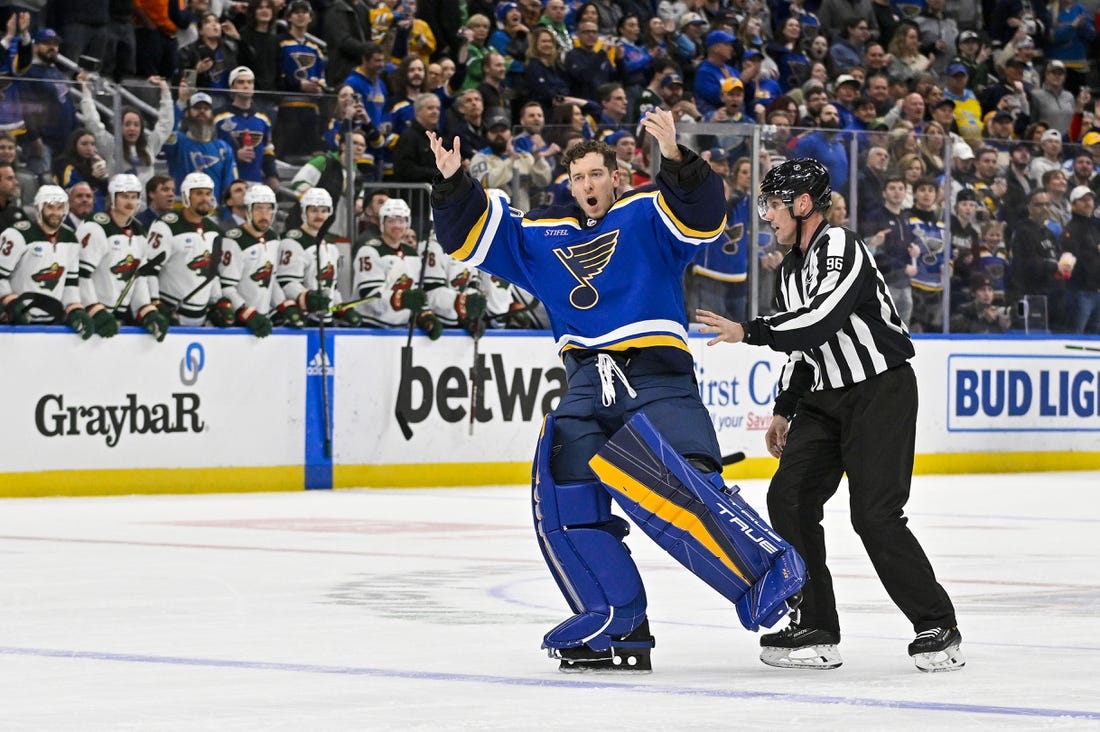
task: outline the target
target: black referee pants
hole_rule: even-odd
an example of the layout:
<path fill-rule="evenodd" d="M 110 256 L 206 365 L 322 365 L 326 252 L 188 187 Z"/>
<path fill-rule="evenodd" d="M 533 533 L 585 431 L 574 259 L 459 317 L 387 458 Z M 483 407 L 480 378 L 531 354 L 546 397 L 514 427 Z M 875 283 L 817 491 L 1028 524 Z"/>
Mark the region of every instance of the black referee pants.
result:
<path fill-rule="evenodd" d="M 800 626 L 840 632 L 831 575 L 826 565 L 826 549 L 822 521 L 824 504 L 836 491 L 843 473 L 848 475 L 851 520 L 886 591 L 918 632 L 935 627 L 953 627 L 956 623 L 953 606 L 946 592 L 937 582 L 929 560 L 908 526 L 903 510 L 910 494 L 918 400 L 915 376 L 908 363 L 850 387 L 812 392 L 801 398 L 778 469 L 769 486 L 768 507 L 772 527 L 801 553 L 809 570 L 801 607 Z"/>

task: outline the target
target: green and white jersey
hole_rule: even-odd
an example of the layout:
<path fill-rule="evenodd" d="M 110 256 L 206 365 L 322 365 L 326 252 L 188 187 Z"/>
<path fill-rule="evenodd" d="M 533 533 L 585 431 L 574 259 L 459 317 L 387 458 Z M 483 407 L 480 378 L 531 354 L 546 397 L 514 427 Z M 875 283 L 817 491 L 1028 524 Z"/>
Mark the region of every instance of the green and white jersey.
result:
<path fill-rule="evenodd" d="M 0 233 L 0 298 L 13 294 L 20 295 L 31 292 L 45 295 L 60 302 L 66 307 L 80 304 L 79 277 L 79 247 L 73 230 L 63 225 L 53 234 L 46 234 L 35 221 L 20 221 Z M 32 310 L 29 314 L 33 322 L 53 322 L 51 318 Z"/>
<path fill-rule="evenodd" d="M 219 296 L 216 258 L 220 258 L 220 248 L 218 244 L 221 234 L 218 224 L 212 217 L 206 217 L 197 223 L 192 223 L 178 213 L 170 212 L 155 221 L 148 231 L 147 251 L 150 258 L 164 251 L 167 257 L 159 269 L 157 278 L 150 283 L 150 296 L 155 299 L 159 298 L 176 307 L 183 325 L 201 325 L 211 302 Z"/>
<path fill-rule="evenodd" d="M 76 229 L 76 237 L 80 245 L 79 268 L 81 301 L 86 309 L 98 303 L 112 309 L 132 279 L 132 284 L 119 304 L 119 311 L 129 308 L 135 316 L 139 310 L 150 303 L 148 277 L 138 275 L 138 271 L 147 258 L 147 239 L 145 230 L 141 223 L 134 219 L 124 226 L 118 226 L 107 213 L 98 212 L 84 222 Z"/>
<path fill-rule="evenodd" d="M 222 244 L 222 252 L 218 270 L 221 286 L 221 297 L 229 299 L 235 311 L 245 307 L 253 307 L 258 313 L 267 314 L 276 305 L 284 301 L 283 292 L 274 278 L 280 240 L 273 230 L 265 231 L 257 236 L 242 228 L 234 228 L 225 233 Z"/>

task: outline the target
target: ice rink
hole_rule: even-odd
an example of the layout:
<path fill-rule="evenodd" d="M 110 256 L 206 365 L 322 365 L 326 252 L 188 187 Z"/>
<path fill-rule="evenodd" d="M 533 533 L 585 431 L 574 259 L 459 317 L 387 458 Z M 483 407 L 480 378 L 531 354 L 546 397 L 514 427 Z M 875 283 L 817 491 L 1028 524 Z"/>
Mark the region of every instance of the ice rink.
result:
<path fill-rule="evenodd" d="M 913 631 L 884 593 L 849 525 L 843 489 L 829 505 L 826 522 L 842 623 L 844 666 L 834 671 L 779 670 L 759 663 L 757 636 L 742 629 L 732 608 L 638 532 L 629 541 L 646 580 L 656 646 L 651 675 L 563 675 L 539 648 L 542 634 L 568 614 L 533 540 L 526 487 L 4 500 L 0 505 L 0 730 L 487 730 L 930 729 L 1100 729 L 1100 473 L 919 477 L 907 513 L 958 611 L 968 665 L 957 673 L 921 674 L 905 653 Z M 765 483 L 741 483 L 749 502 L 762 508 Z"/>

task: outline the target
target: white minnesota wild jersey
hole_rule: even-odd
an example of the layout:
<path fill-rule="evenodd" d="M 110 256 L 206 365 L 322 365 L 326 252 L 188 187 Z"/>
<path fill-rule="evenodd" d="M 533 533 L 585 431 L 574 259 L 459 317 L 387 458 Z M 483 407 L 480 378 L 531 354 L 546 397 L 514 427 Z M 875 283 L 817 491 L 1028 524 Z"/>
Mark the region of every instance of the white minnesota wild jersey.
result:
<path fill-rule="evenodd" d="M 275 281 L 275 270 L 280 241 L 274 231 L 270 230 L 261 233 L 257 236 L 242 228 L 234 228 L 226 232 L 222 244 L 222 252 L 218 270 L 221 286 L 221 297 L 229 300 L 235 310 L 250 306 L 263 315 L 269 313 L 274 305 L 280 304 L 284 299 L 282 290 Z"/>
<path fill-rule="evenodd" d="M 10 294 L 38 293 L 54 299 L 66 306 L 80 304 L 79 281 L 79 249 L 74 232 L 63 224 L 54 235 L 46 234 L 35 221 L 20 221 L 0 234 L 0 297 Z M 33 322 L 53 322 L 52 318 L 33 309 L 27 313 Z"/>
<path fill-rule="evenodd" d="M 296 302 L 304 291 L 320 290 L 331 296 L 333 304 L 339 304 L 340 295 L 335 287 L 339 256 L 338 248 L 327 235 L 320 244 L 316 237 L 300 229 L 288 230 L 280 243 L 276 268 L 276 277 L 285 297 Z"/>
<path fill-rule="evenodd" d="M 175 307 L 184 325 L 201 325 L 212 297 L 218 293 L 216 259 L 220 258 L 221 232 L 214 218 L 206 217 L 197 223 L 192 223 L 178 213 L 171 212 L 154 221 L 147 235 L 148 254 L 151 259 L 162 251 L 166 252 L 166 259 L 159 268 L 156 280 L 150 282 L 150 296 L 155 299 L 159 298 Z"/>
<path fill-rule="evenodd" d="M 119 311 L 129 308 L 134 315 L 151 301 L 146 278 L 137 275 L 147 256 L 147 241 L 144 226 L 133 218 L 123 227 L 118 226 L 107 213 L 99 212 L 80 224 L 75 233 L 80 245 L 80 290 L 82 303 L 86 309 L 98 303 L 110 309 L 119 301 Z M 119 298 L 132 280 L 135 280 L 120 303 Z"/>
<path fill-rule="evenodd" d="M 394 310 L 390 299 L 397 289 L 418 288 L 421 260 L 414 247 L 403 243 L 398 249 L 391 248 L 376 238 L 361 246 L 354 257 L 352 285 L 353 299 L 373 298 L 355 307 L 363 317 L 366 325 L 380 327 L 405 326 L 409 321 L 410 310 Z"/>

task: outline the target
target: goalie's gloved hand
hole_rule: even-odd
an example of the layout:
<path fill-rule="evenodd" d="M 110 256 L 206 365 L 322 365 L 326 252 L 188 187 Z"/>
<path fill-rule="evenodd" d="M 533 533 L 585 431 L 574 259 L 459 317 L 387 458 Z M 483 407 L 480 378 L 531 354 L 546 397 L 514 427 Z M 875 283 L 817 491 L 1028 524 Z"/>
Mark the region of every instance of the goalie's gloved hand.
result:
<path fill-rule="evenodd" d="M 396 310 L 408 309 L 417 312 L 423 311 L 427 304 L 427 294 L 424 290 L 413 288 L 407 289 L 396 289 L 391 297 L 391 306 Z"/>
<path fill-rule="evenodd" d="M 93 318 L 84 309 L 74 309 L 67 315 L 65 323 L 84 340 L 90 339 L 95 332 Z"/>
<path fill-rule="evenodd" d="M 289 328 L 300 329 L 305 326 L 305 318 L 302 312 L 297 305 L 289 304 L 284 304 L 278 306 L 278 312 L 282 320 L 282 324 Z"/>
<path fill-rule="evenodd" d="M 323 313 L 327 311 L 331 303 L 331 297 L 321 290 L 309 290 L 302 293 L 299 297 L 298 305 L 304 311 L 312 313 Z"/>
<path fill-rule="evenodd" d="M 92 317 L 95 332 L 101 337 L 106 338 L 114 337 L 119 331 L 119 322 L 111 312 L 105 307 L 96 311 Z"/>
<path fill-rule="evenodd" d="M 154 307 L 147 309 L 145 313 L 138 318 L 138 324 L 153 336 L 157 342 L 162 342 L 169 329 L 169 320 L 159 308 Z"/>
<path fill-rule="evenodd" d="M 416 323 L 428 336 L 432 340 L 438 340 L 442 334 L 443 326 L 435 314 L 430 310 L 424 310 L 416 316 Z"/>
<path fill-rule="evenodd" d="M 270 319 L 265 315 L 252 308 L 245 307 L 241 309 L 238 315 L 242 323 L 258 338 L 264 338 L 271 334 L 272 330 L 272 325 Z"/>
<path fill-rule="evenodd" d="M 28 312 L 31 306 L 29 301 L 18 298 L 13 298 L 6 306 L 6 310 L 9 323 L 23 325 L 30 323 L 30 318 Z"/>
<path fill-rule="evenodd" d="M 231 301 L 225 297 L 217 301 L 210 309 L 206 315 L 211 324 L 216 327 L 229 327 L 235 324 L 236 318 L 236 313 L 233 308 Z"/>
<path fill-rule="evenodd" d="M 337 310 L 334 315 L 337 320 L 338 324 L 348 327 L 359 327 L 362 323 L 362 316 L 352 308 L 346 308 L 341 310 Z"/>

